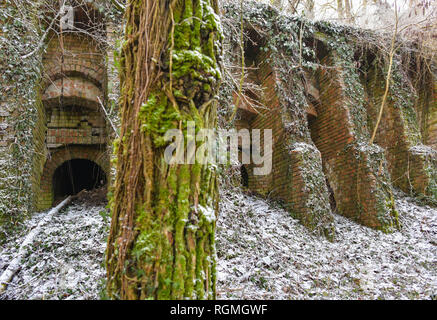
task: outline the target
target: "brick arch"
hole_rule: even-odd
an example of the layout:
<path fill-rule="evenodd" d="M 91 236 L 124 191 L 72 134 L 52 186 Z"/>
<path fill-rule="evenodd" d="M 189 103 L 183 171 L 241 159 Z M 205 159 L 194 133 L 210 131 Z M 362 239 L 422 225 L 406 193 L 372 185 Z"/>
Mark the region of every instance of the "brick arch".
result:
<path fill-rule="evenodd" d="M 58 150 L 52 154 L 50 159 L 46 161 L 40 183 L 40 190 L 38 204 L 38 209 L 41 210 L 47 209 L 52 206 L 54 198 L 53 185 L 53 176 L 57 168 L 67 161 L 75 159 L 80 159 L 89 160 L 99 165 L 106 175 L 109 182 L 109 159 L 106 151 L 94 147 L 82 146 L 70 146 Z"/>
<path fill-rule="evenodd" d="M 55 106 L 59 105 L 59 99 L 62 94 L 65 105 L 74 105 L 92 108 L 99 108 L 99 99 L 103 102 L 103 95 L 100 89 L 94 83 L 82 78 L 62 78 L 64 79 L 59 79 L 52 83 L 45 91 L 42 97 L 43 102 L 48 106 Z M 63 92 L 61 91 L 63 86 Z"/>
<path fill-rule="evenodd" d="M 64 69 L 61 74 L 59 66 L 54 69 L 50 70 L 49 69 L 50 73 L 46 73 L 41 87 L 46 89 L 52 84 L 58 80 L 62 78 L 70 79 L 71 78 L 81 78 L 94 84 L 99 90 L 103 90 L 103 86 L 100 79 L 96 78 L 94 74 L 80 69 L 76 70 L 75 68 L 68 68 Z"/>
<path fill-rule="evenodd" d="M 47 87 L 54 81 L 64 76 L 79 76 L 89 80 L 101 89 L 104 84 L 106 79 L 105 58 L 103 52 L 97 43 L 89 36 L 76 33 L 63 33 L 64 51 L 60 48 L 60 41 L 57 35 L 53 34 L 52 38 L 48 41 L 48 48 L 43 60 L 44 66 L 44 71 L 43 88 Z M 62 69 L 60 68 L 63 60 Z"/>

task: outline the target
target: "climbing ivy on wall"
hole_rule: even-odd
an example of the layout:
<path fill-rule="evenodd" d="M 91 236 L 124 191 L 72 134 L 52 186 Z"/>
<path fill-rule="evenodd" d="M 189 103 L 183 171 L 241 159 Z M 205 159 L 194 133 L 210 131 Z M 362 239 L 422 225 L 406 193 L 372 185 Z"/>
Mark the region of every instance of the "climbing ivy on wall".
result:
<path fill-rule="evenodd" d="M 307 102 L 301 72 L 304 67 L 313 67 L 310 61 L 314 61 L 315 53 L 313 49 L 302 42 L 302 49 L 299 40 L 303 35 L 313 31 L 307 28 L 303 28 L 302 20 L 296 19 L 286 20 L 290 17 L 280 16 L 276 10 L 270 7 L 252 2 L 243 6 L 243 18 L 246 30 L 255 29 L 265 41 L 261 50 L 271 53 L 267 62 L 276 73 L 280 81 L 276 81 L 276 92 L 284 107 L 281 112 L 282 122 L 287 133 L 285 144 L 286 149 L 290 152 L 294 149 L 298 150 L 299 159 L 297 159 L 301 164 L 301 175 L 309 195 L 306 203 L 309 213 L 303 217 L 300 217 L 304 224 L 317 233 L 322 233 L 330 239 L 334 239 L 334 229 L 330 214 L 328 191 L 322 171 L 320 157 L 316 157 L 318 152 L 311 140 L 306 117 Z M 238 48 L 240 40 L 233 27 L 240 18 L 241 10 L 239 6 L 228 4 L 225 8 L 225 26 L 231 47 Z M 241 58 L 237 48 L 230 59 L 236 65 Z M 226 88 L 222 93 L 226 91 L 228 98 L 230 89 Z M 302 52 L 302 57 L 297 53 Z"/>
<path fill-rule="evenodd" d="M 365 51 L 367 46 L 372 43 L 374 47 L 387 40 L 373 32 L 327 22 L 313 22 L 300 17 L 283 15 L 271 6 L 254 2 L 244 3 L 242 12 L 239 5 L 228 3 L 224 6 L 228 39 L 233 47 L 233 63 L 237 65 L 241 58 L 238 53 L 239 41 L 237 25 L 242 13 L 246 30 L 255 30 L 265 42 L 262 50 L 270 52 L 269 64 L 276 73 L 279 79 L 276 84 L 276 93 L 284 106 L 282 114 L 284 127 L 290 133 L 286 145 L 290 148 L 302 143 L 313 146 L 306 118 L 307 100 L 305 93 L 304 81 L 306 74 L 310 75 L 319 68 L 336 68 L 342 80 L 342 94 L 353 123 L 351 127 L 356 140 L 354 149 L 369 155 L 363 160 L 363 167 L 369 168 L 374 172 L 380 172 L 378 179 L 378 203 L 383 204 L 378 210 L 378 218 L 388 231 L 397 225 L 397 214 L 392 205 L 391 185 L 383 150 L 376 146 L 372 147 L 367 144 L 370 139 L 364 87 L 360 79 L 359 60 L 355 56 L 359 50 Z M 325 178 L 320 167 L 320 161 L 307 158 L 302 172 L 305 185 L 312 194 L 324 195 L 319 186 L 325 186 Z M 415 121 L 411 111 L 411 95 L 405 90 L 400 90 L 401 81 L 395 79 L 397 92 L 406 102 L 405 108 L 412 120 L 407 119 L 411 124 Z M 309 199 L 307 205 L 316 216 L 325 210 L 322 199 Z M 325 55 L 329 55 L 331 61 L 329 66 L 322 65 L 317 42 L 322 44 L 326 49 Z M 225 91 L 229 98 L 230 89 L 226 87 Z M 385 67 L 384 59 L 381 68 Z M 314 207 L 315 202 L 321 204 Z"/>
<path fill-rule="evenodd" d="M 303 117 L 307 102 L 305 91 L 302 81 L 303 71 L 311 72 L 322 66 L 317 56 L 315 41 L 322 42 L 333 57 L 333 65 L 328 67 L 338 67 L 344 82 L 344 91 L 355 122 L 355 129 L 366 128 L 366 112 L 363 86 L 360 81 L 355 53 L 372 42 L 376 47 L 376 43 L 387 40 L 368 30 L 363 30 L 330 22 L 322 21 L 314 22 L 298 16 L 289 16 L 280 14 L 275 8 L 256 2 L 244 3 L 243 16 L 247 29 L 256 29 L 266 42 L 262 50 L 271 52 L 271 56 L 268 62 L 279 75 L 280 80 L 277 84 L 277 89 L 283 100 L 291 106 L 297 117 Z M 224 7 L 225 12 L 225 28 L 228 24 L 227 41 L 237 47 L 239 40 L 235 25 L 239 22 L 240 6 L 232 3 L 227 3 Z M 406 98 L 406 105 L 411 106 L 412 96 L 406 89 L 402 89 L 403 83 L 400 78 L 395 78 L 396 86 L 393 90 L 396 94 Z M 308 131 L 303 128 L 296 128 L 295 135 L 299 138 L 309 138 Z M 359 138 L 368 139 L 368 132 L 364 131 L 354 132 Z M 233 62 L 237 64 L 240 59 L 238 50 L 234 50 Z M 386 66 L 383 61 L 382 67 Z"/>
<path fill-rule="evenodd" d="M 42 56 L 45 50 L 47 38 L 44 36 L 53 25 L 53 16 L 47 15 L 41 5 L 41 1 L 27 2 L 4 1 L 0 6 L 0 141 L 0 169 L 0 224 L 7 223 L 15 224 L 20 220 L 28 216 L 35 208 L 34 204 L 38 196 L 39 179 L 45 158 L 45 153 L 43 149 L 44 139 L 44 112 L 40 97 L 41 96 Z M 99 0 L 92 3 L 100 12 L 105 14 L 105 24 L 118 25 L 122 15 L 109 1 Z M 114 101 L 118 99 L 117 82 L 108 90 L 109 101 L 114 103 L 108 109 L 110 120 L 115 124 L 119 123 L 117 115 L 118 109 Z M 105 50 L 111 46 L 113 38 L 102 44 Z M 53 1 L 53 7 L 49 10 L 56 10 L 57 1 Z M 116 29 L 114 38 L 120 32 Z"/>
<path fill-rule="evenodd" d="M 40 103 L 38 84 L 40 77 L 40 55 L 36 53 L 24 59 L 22 57 L 38 49 L 39 36 L 33 23 L 35 8 L 31 7 L 19 11 L 15 6 L 7 2 L 5 6 L 0 9 L 0 110 L 4 116 L 3 121 L 7 133 L 4 139 L 7 145 L 0 147 L 0 224 L 15 224 L 18 220 L 28 216 L 33 205 L 32 178 L 32 173 L 34 166 L 35 144 L 33 136 L 33 130 L 36 126 L 38 110 Z M 24 18 L 22 14 L 30 15 Z"/>

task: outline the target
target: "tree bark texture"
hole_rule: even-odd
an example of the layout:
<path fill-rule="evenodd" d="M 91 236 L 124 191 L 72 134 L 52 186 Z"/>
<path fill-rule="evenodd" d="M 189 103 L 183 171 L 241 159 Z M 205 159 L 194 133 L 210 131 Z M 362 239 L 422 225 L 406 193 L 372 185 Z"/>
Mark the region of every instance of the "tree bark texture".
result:
<path fill-rule="evenodd" d="M 112 219 L 106 257 L 107 269 L 107 291 L 110 298 L 117 299 L 215 299 L 216 281 L 215 223 L 218 207 L 218 189 L 215 166 L 207 164 L 168 164 L 164 158 L 164 151 L 170 142 L 166 142 L 163 137 L 168 129 L 180 129 L 184 134 L 185 139 L 197 144 L 187 129 L 187 121 L 194 121 L 197 130 L 216 127 L 217 95 L 221 77 L 222 32 L 218 12 L 218 0 L 129 0 L 126 11 L 126 34 L 121 54 L 121 77 L 122 93 L 121 110 L 122 122 L 120 138 L 114 145 L 116 178 L 109 195 Z"/>

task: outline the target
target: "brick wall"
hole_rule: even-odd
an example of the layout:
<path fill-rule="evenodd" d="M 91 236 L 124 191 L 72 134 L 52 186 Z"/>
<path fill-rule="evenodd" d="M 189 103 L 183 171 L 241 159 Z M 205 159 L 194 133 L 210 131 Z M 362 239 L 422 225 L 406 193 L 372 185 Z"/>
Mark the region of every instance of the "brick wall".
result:
<path fill-rule="evenodd" d="M 33 170 L 31 179 L 32 185 L 32 189 L 34 196 L 33 200 L 34 202 L 32 206 L 36 208 L 38 205 L 41 179 L 43 172 L 44 165 L 46 160 L 48 150 L 45 143 L 46 141 L 46 115 L 42 101 L 39 98 L 39 102 L 36 104 L 38 115 L 37 122 L 35 127 L 33 130 L 33 135 L 35 150 L 37 150 L 34 155 L 33 164 Z"/>
<path fill-rule="evenodd" d="M 59 147 L 60 145 L 71 144 L 103 144 L 107 141 L 106 130 L 106 124 L 100 112 L 94 110 L 86 109 L 79 107 L 67 107 L 62 109 L 58 108 L 50 108 L 47 112 L 47 144 L 49 148 Z"/>
<path fill-rule="evenodd" d="M 245 117 L 246 122 L 240 122 L 239 127 L 246 125 L 251 129 L 272 129 L 273 143 L 272 154 L 267 157 L 272 159 L 272 173 L 267 175 L 253 175 L 254 165 L 248 166 L 249 180 L 249 189 L 261 195 L 282 201 L 288 210 L 306 226 L 311 230 L 324 234 L 332 239 L 334 234 L 331 211 L 329 205 L 329 195 L 323 179 L 317 189 L 309 187 L 309 180 L 318 175 L 323 177 L 320 152 L 314 146 L 311 141 L 296 140 L 290 131 L 285 130 L 291 122 L 291 110 L 286 103 L 280 100 L 277 91 L 277 84 L 278 80 L 275 72 L 267 62 L 268 53 L 259 53 L 254 62 L 258 69 L 250 71 L 249 80 L 263 87 L 263 95 L 259 98 L 264 106 L 252 113 L 250 117 Z M 306 118 L 299 118 L 301 127 L 306 128 Z M 261 134 L 261 146 L 264 146 L 263 134 Z M 251 109 L 245 107 L 246 112 Z M 260 153 L 264 155 L 264 150 Z"/>
<path fill-rule="evenodd" d="M 328 68 L 319 68 L 315 77 L 319 91 L 319 101 L 315 106 L 318 116 L 310 123 L 312 139 L 322 155 L 325 174 L 333 191 L 338 213 L 348 217 L 367 226 L 380 229 L 390 229 L 395 223 L 392 210 L 388 204 L 390 197 L 390 190 L 384 190 L 383 185 L 389 180 L 384 170 L 379 170 L 371 164 L 378 160 L 382 166 L 385 162 L 383 151 L 379 148 L 371 148 L 365 138 L 369 136 L 365 127 L 357 128 L 357 120 L 365 116 L 359 108 L 352 108 L 357 102 L 345 94 L 345 85 L 340 67 L 333 63 L 336 58 L 334 52 L 324 58 L 321 63 Z"/>
<path fill-rule="evenodd" d="M 430 104 L 428 110 L 426 129 L 427 135 L 427 139 L 426 144 L 432 146 L 437 151 L 437 76 L 432 78 L 432 95 L 430 100 Z"/>
<path fill-rule="evenodd" d="M 44 121 L 44 138 L 47 154 L 42 161 L 39 186 L 37 207 L 41 210 L 49 208 L 53 202 L 53 174 L 58 167 L 67 161 L 75 159 L 85 159 L 95 162 L 109 175 L 109 159 L 105 150 L 108 142 L 107 125 L 100 104 L 105 102 L 107 80 L 103 53 L 91 38 L 83 35 L 63 33 L 63 56 L 60 43 L 61 39 L 53 35 L 48 43 L 48 49 L 43 58 L 44 73 L 42 101 L 46 110 L 39 120 Z M 34 177 L 38 179 L 38 174 Z"/>
<path fill-rule="evenodd" d="M 105 59 L 107 53 L 89 36 L 76 31 L 62 33 L 63 47 L 61 44 L 59 34 L 54 32 L 48 35 L 44 48 L 42 73 L 34 85 L 36 96 L 18 94 L 23 87 L 21 82 L 8 84 L 0 97 L 0 191 L 3 200 L 0 204 L 0 214 L 17 209 L 17 215 L 23 215 L 34 206 L 44 210 L 52 205 L 51 176 L 55 167 L 72 158 L 88 159 L 97 163 L 109 174 L 109 161 L 105 152 L 108 141 L 106 122 L 100 107 L 99 99 L 105 104 L 107 80 Z M 23 132 L 14 132 L 13 121 L 24 115 L 22 109 L 30 116 L 36 115 L 36 121 L 29 128 L 27 123 L 21 122 L 17 124 Z M 28 151 L 29 162 L 25 161 L 17 164 L 13 151 L 18 142 Z M 86 15 L 91 12 L 83 12 L 82 16 L 76 15 L 84 23 L 91 23 Z M 14 181 L 25 181 L 25 187 Z M 21 142 L 29 137 L 31 141 Z M 64 150 L 70 150 L 68 156 Z M 97 15 L 90 14 L 91 19 Z M 36 64 L 36 56 L 41 53 L 34 54 Z M 105 30 L 101 30 L 103 35 Z M 29 45 L 29 50 L 33 47 Z"/>
<path fill-rule="evenodd" d="M 42 99 L 45 103 L 46 106 L 58 106 L 60 97 L 62 94 L 64 106 L 69 105 L 79 105 L 83 107 L 92 108 L 96 109 L 100 108 L 99 99 L 103 102 L 103 92 L 97 86 L 87 79 L 76 77 L 63 77 L 63 78 L 56 80 L 45 89 Z"/>
<path fill-rule="evenodd" d="M 46 53 L 43 60 L 44 68 L 44 81 L 45 87 L 60 77 L 62 69 L 64 75 L 73 77 L 78 76 L 90 81 L 101 88 L 105 82 L 106 72 L 104 61 L 105 55 L 94 40 L 87 36 L 76 33 L 63 33 L 64 51 L 63 56 L 59 38 L 57 34 L 52 34 L 49 41 Z M 64 62 L 61 69 L 62 57 Z"/>
<path fill-rule="evenodd" d="M 0 60 L 0 117 L 0 225 L 4 222 L 16 224 L 20 220 L 28 216 L 31 212 L 36 199 L 38 167 L 44 154 L 44 133 L 40 135 L 40 129 L 44 130 L 44 121 L 40 122 L 40 117 L 43 112 L 39 90 L 40 75 L 39 70 L 39 51 L 24 59 L 19 57 L 25 56 L 32 50 L 37 50 L 37 43 L 25 35 L 26 30 L 37 29 L 37 19 L 28 19 L 28 23 L 35 24 L 23 26 L 13 23 L 14 15 L 18 13 L 16 3 L 9 2 L 5 12 L 11 18 L 6 20 L 2 19 L 5 24 L 0 33 L 0 51 L 2 56 Z M 29 17 L 35 17 L 32 13 Z"/>
<path fill-rule="evenodd" d="M 433 193 L 429 186 L 436 182 L 432 172 L 437 170 L 435 164 L 437 160 L 435 150 L 428 146 L 421 145 L 421 139 L 416 139 L 411 137 L 420 137 L 419 127 L 420 123 L 407 118 L 413 116 L 403 107 L 404 101 L 403 97 L 389 93 L 382 116 L 381 122 L 378 128 L 375 143 L 383 147 L 386 151 L 386 155 L 393 185 L 408 193 L 430 195 Z M 367 108 L 369 119 L 369 126 L 373 130 L 380 107 L 385 88 L 385 78 L 380 69 L 374 66 L 369 70 L 366 84 L 369 101 Z M 429 128 L 429 134 L 428 143 L 433 142 L 433 130 L 432 124 Z M 431 105 L 430 110 L 434 109 Z"/>

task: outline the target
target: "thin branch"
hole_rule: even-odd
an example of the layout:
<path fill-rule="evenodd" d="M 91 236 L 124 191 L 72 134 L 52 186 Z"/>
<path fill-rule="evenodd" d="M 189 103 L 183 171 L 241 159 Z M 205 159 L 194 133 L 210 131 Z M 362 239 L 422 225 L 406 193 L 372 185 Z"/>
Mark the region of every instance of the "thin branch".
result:
<path fill-rule="evenodd" d="M 126 8 L 124 5 L 120 3 L 116 0 L 111 0 L 111 2 L 115 7 L 118 10 L 122 12 L 124 12 Z"/>
<path fill-rule="evenodd" d="M 111 120 L 100 98 L 101 97 L 97 97 L 100 105 L 102 109 L 103 110 L 106 117 L 110 123 L 117 137 L 118 139 L 119 137 L 119 135 L 115 126 Z"/>
<path fill-rule="evenodd" d="M 241 17 L 240 16 L 241 21 L 240 22 L 241 24 L 240 29 L 241 27 L 240 34 L 240 41 L 241 57 L 242 71 L 240 80 L 239 89 L 237 97 L 237 101 L 236 101 L 234 110 L 229 120 L 231 122 L 233 121 L 237 113 L 238 106 L 240 102 L 240 95 L 242 95 L 243 85 L 244 85 L 245 73 L 245 60 L 244 39 L 244 28 L 243 7 L 243 0 L 240 0 L 241 8 L 241 13 L 240 11 Z"/>
<path fill-rule="evenodd" d="M 380 109 L 377 121 L 370 141 L 369 144 L 372 145 L 375 139 L 376 135 L 380 122 L 382 118 L 384 108 L 387 98 L 389 90 L 392 70 L 393 64 L 393 58 L 396 51 L 397 47 L 395 47 L 397 32 L 398 34 L 398 20 L 397 7 L 397 3 L 395 0 L 395 28 L 393 34 L 391 43 L 391 47 L 389 57 L 389 66 L 387 75 L 386 79 L 385 92 L 382 100 Z"/>
<path fill-rule="evenodd" d="M 54 215 L 58 213 L 64 207 L 69 204 L 73 197 L 69 196 L 56 207 L 50 210 L 38 224 L 33 230 L 31 230 L 22 243 L 17 254 L 11 262 L 7 268 L 0 277 L 0 294 L 6 291 L 7 286 L 13 277 L 20 267 L 23 259 L 28 256 L 31 244 L 32 244 L 35 238 L 40 232 L 42 227 L 50 221 Z"/>
<path fill-rule="evenodd" d="M 47 36 L 60 14 L 60 11 L 58 11 L 57 15 L 56 15 L 47 29 L 41 38 L 38 44 L 37 48 L 36 48 L 31 52 L 21 57 L 22 59 L 26 59 L 33 55 L 41 49 L 45 42 L 45 40 Z"/>

